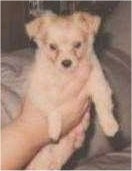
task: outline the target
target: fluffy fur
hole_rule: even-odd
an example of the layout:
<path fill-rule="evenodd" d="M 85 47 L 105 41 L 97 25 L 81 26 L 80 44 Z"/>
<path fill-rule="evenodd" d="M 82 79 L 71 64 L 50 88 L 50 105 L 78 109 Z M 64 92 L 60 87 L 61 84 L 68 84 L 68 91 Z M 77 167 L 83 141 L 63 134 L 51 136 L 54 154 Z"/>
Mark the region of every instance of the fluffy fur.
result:
<path fill-rule="evenodd" d="M 52 99 L 48 96 L 46 101 L 42 94 L 45 86 L 47 86 L 45 81 L 45 77 L 49 77 L 45 74 L 49 71 L 53 73 L 49 81 L 56 89 L 55 93 L 59 93 L 60 79 L 64 84 L 69 80 L 70 75 L 75 69 L 79 68 L 80 63 L 84 62 L 88 67 L 92 66 L 92 70 L 88 84 L 88 95 L 92 100 L 95 104 L 100 124 L 105 134 L 109 136 L 114 136 L 118 129 L 118 125 L 113 115 L 112 92 L 109 85 L 104 76 L 102 69 L 98 60 L 95 54 L 93 47 L 94 38 L 97 32 L 100 25 L 101 20 L 98 16 L 94 16 L 84 12 L 79 12 L 72 15 L 67 16 L 45 15 L 35 19 L 26 25 L 26 29 L 29 37 L 34 39 L 38 46 L 38 50 L 36 52 L 36 62 L 34 65 L 31 76 L 29 92 L 29 95 L 34 105 L 36 105 L 39 109 L 48 113 L 47 117 L 49 122 L 49 134 L 52 139 L 56 141 L 59 137 L 61 132 L 61 115 L 49 107 L 48 103 L 55 103 L 58 99 Z M 65 66 L 61 63 L 66 60 L 70 61 L 70 66 Z"/>

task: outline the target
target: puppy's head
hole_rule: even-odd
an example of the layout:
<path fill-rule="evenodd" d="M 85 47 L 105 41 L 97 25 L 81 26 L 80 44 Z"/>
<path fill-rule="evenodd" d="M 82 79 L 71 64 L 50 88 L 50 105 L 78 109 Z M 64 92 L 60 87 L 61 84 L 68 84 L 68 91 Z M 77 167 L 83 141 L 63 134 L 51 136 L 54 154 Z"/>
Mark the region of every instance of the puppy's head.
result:
<path fill-rule="evenodd" d="M 44 59 L 45 57 L 49 59 L 53 64 L 59 68 L 66 70 L 73 69 L 75 69 L 83 59 L 87 58 L 88 55 L 90 55 L 90 49 L 92 49 L 94 37 L 96 34 L 98 30 L 100 23 L 100 18 L 84 12 L 79 12 L 69 16 L 61 17 L 54 15 L 50 15 L 42 16 L 32 21 L 26 25 L 26 29 L 29 36 L 29 37 L 34 39 L 34 40 L 37 44 L 39 48 L 39 50 L 43 51 L 43 55 Z"/>

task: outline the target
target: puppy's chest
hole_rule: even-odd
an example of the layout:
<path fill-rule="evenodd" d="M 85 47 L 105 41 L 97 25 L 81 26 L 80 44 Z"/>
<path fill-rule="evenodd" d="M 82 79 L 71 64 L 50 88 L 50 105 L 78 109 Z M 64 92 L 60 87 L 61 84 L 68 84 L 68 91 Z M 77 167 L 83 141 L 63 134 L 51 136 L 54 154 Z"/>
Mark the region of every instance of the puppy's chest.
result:
<path fill-rule="evenodd" d="M 53 72 L 51 69 L 49 72 L 49 69 L 43 68 L 43 69 L 35 71 L 32 76 L 30 86 L 31 84 L 29 91 L 31 93 L 29 93 L 32 100 L 39 108 L 44 109 L 42 108 L 49 110 L 53 106 L 53 107 L 59 103 L 61 103 L 61 95 L 60 95 L 67 86 L 68 81 L 68 77 L 66 77 L 62 74 L 56 71 Z M 49 107 L 50 105 L 50 108 Z"/>

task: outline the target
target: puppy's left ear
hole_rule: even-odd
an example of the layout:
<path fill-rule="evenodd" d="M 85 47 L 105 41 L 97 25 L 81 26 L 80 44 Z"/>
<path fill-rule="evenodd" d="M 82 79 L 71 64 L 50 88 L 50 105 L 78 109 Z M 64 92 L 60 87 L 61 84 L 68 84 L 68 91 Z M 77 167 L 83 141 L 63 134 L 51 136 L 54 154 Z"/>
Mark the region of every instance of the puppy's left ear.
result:
<path fill-rule="evenodd" d="M 100 17 L 96 15 L 92 15 L 86 12 L 81 12 L 73 14 L 75 15 L 75 19 L 79 22 L 80 26 L 83 27 L 83 30 L 88 33 L 91 34 L 96 35 L 99 29 L 101 23 L 101 19 Z"/>

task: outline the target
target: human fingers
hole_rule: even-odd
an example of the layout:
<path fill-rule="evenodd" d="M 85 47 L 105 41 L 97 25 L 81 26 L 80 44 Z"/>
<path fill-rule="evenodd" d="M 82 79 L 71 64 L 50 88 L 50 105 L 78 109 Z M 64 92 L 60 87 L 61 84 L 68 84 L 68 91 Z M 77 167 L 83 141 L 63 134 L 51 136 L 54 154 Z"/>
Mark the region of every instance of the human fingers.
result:
<path fill-rule="evenodd" d="M 72 154 L 73 153 L 75 148 L 74 147 L 75 135 L 70 133 L 65 136 L 61 138 L 59 142 L 55 144 L 51 144 L 44 147 L 41 150 L 34 158 L 28 166 L 27 169 L 34 170 L 41 170 L 45 169 L 48 170 L 61 169 L 61 168 L 66 162 Z"/>
<path fill-rule="evenodd" d="M 90 109 L 86 109 L 88 110 L 86 111 L 83 118 L 82 119 L 81 123 L 80 123 L 82 126 L 84 130 L 85 131 L 86 131 L 90 123 Z"/>
<path fill-rule="evenodd" d="M 86 113 L 85 111 L 85 114 L 82 119 L 82 120 L 73 130 L 74 133 L 76 138 L 75 141 L 74 145 L 75 149 L 76 149 L 80 148 L 85 138 L 85 131 L 87 130 L 89 123 L 90 116 L 89 109 Z"/>

